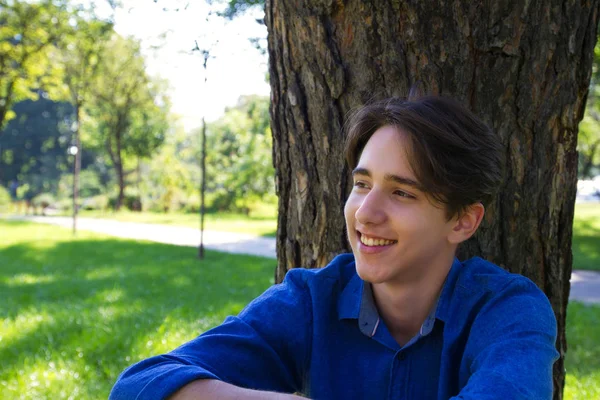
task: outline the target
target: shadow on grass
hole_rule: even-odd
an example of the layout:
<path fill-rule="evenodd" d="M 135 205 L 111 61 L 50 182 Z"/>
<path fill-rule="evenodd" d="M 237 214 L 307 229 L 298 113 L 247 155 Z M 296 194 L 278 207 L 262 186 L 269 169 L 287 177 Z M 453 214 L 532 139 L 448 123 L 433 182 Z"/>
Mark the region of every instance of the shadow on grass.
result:
<path fill-rule="evenodd" d="M 0 316 L 5 334 L 0 346 L 0 380 L 6 380 L 27 363 L 51 363 L 59 359 L 77 366 L 79 379 L 88 381 L 82 386 L 91 398 L 106 397 L 116 377 L 124 368 L 143 356 L 149 337 L 156 341 L 169 334 L 171 328 L 176 330 L 186 326 L 185 334 L 194 336 L 219 323 L 228 315 L 238 313 L 246 304 L 269 286 L 275 265 L 274 259 L 226 254 L 208 251 L 204 261 L 196 259 L 196 249 L 159 244 L 116 239 L 78 240 L 72 241 L 58 241 L 53 247 L 21 242 L 4 248 L 0 252 Z M 10 226 L 26 225 L 18 222 Z M 181 343 L 190 337 L 181 337 Z"/>
<path fill-rule="evenodd" d="M 573 268 L 600 271 L 600 229 L 589 221 L 583 220 L 574 220 L 572 245 L 573 257 Z"/>

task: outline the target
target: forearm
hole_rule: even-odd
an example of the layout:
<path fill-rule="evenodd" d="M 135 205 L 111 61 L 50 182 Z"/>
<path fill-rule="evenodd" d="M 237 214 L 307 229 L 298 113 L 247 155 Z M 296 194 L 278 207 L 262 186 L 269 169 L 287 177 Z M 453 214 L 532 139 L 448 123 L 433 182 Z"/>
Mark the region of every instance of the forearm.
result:
<path fill-rule="evenodd" d="M 210 379 L 195 380 L 182 388 L 171 396 L 168 400 L 196 400 L 209 399 L 232 400 L 285 400 L 302 399 L 302 397 L 288 394 L 262 391 L 241 388 L 218 380 Z"/>

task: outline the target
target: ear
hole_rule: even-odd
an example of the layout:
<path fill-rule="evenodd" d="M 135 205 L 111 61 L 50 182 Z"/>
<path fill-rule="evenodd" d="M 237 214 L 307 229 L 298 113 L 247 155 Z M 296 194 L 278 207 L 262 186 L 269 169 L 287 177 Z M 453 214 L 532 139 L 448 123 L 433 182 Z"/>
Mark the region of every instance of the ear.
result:
<path fill-rule="evenodd" d="M 474 235 L 480 224 L 485 213 L 485 207 L 480 203 L 475 203 L 467 208 L 463 213 L 454 220 L 454 225 L 449 235 L 448 239 L 451 243 L 456 244 L 462 243 Z"/>

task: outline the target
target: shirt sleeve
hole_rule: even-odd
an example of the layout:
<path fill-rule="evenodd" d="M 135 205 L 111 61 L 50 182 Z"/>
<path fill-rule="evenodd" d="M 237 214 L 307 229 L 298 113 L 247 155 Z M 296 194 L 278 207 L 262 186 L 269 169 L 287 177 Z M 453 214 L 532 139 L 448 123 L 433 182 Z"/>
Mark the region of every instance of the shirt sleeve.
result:
<path fill-rule="evenodd" d="M 558 356 L 555 346 L 556 336 L 556 320 L 549 302 L 543 292 L 530 280 L 520 277 L 515 279 L 496 296 L 485 304 L 474 321 L 465 350 L 468 381 L 458 395 L 452 399 L 468 400 L 472 399 L 487 400 L 552 399 L 552 367 Z"/>
<path fill-rule="evenodd" d="M 310 344 L 311 318 L 310 295 L 303 280 L 303 271 L 290 270 L 282 284 L 274 285 L 253 301 L 236 317 L 228 317 L 223 324 L 206 332 L 169 353 L 144 360 L 126 369 L 119 377 L 110 394 L 110 400 L 136 400 L 164 399 L 192 381 L 200 379 L 216 379 L 247 388 L 291 393 L 302 390 Z"/>

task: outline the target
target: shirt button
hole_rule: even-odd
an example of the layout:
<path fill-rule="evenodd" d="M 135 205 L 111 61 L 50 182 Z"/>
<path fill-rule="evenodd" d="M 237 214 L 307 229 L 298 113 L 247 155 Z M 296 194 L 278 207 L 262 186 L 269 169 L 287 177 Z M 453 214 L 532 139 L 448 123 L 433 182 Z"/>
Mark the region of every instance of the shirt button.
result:
<path fill-rule="evenodd" d="M 398 360 L 403 361 L 401 360 L 405 360 L 406 356 L 406 354 L 402 352 L 403 353 L 399 353 L 397 357 L 398 357 Z"/>

